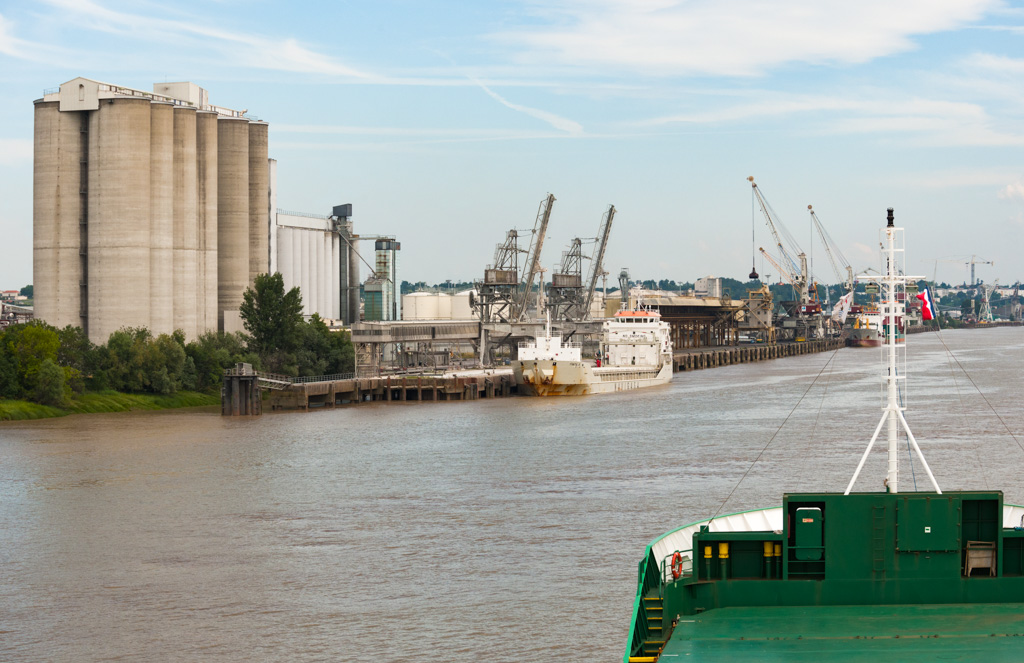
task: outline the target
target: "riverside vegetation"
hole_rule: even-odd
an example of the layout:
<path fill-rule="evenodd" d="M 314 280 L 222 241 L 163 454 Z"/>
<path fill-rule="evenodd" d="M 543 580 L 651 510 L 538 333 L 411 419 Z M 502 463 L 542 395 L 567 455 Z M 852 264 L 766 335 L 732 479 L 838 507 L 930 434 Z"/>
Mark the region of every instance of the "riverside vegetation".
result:
<path fill-rule="evenodd" d="M 217 404 L 224 370 L 241 361 L 253 364 L 257 369 L 293 376 L 302 376 L 352 372 L 355 354 L 348 333 L 331 331 L 317 315 L 303 320 L 301 294 L 296 287 L 286 293 L 280 273 L 257 275 L 253 287 L 246 290 L 240 312 L 247 333 L 208 332 L 189 342 L 182 331 L 154 336 L 147 328 L 123 328 L 113 333 L 104 345 L 93 344 L 80 327 L 57 328 L 38 320 L 10 326 L 0 332 L 0 420 L 42 418 L 74 413 L 156 409 Z"/>

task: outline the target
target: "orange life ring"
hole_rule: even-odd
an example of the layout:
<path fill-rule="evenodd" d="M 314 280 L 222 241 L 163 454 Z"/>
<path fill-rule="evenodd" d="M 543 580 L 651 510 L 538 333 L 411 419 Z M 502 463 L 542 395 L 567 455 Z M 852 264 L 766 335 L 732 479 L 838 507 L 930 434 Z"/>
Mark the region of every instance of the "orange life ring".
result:
<path fill-rule="evenodd" d="M 683 568 L 683 556 L 678 552 L 674 552 L 671 562 L 671 571 L 674 580 L 678 580 L 682 574 Z"/>

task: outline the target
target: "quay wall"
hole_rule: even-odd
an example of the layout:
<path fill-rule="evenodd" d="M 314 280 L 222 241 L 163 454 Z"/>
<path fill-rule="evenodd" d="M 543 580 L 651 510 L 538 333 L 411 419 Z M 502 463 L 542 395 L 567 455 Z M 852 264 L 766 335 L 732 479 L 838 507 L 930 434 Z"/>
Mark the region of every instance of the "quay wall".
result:
<path fill-rule="evenodd" d="M 378 401 L 461 401 L 510 396 L 514 394 L 515 380 L 510 370 L 489 375 L 467 376 L 392 376 L 337 380 L 293 384 L 286 389 L 268 392 L 268 404 L 270 409 L 306 409 Z"/>
<path fill-rule="evenodd" d="M 673 359 L 673 368 L 675 372 L 689 371 L 728 365 L 761 361 L 830 351 L 843 347 L 843 341 L 839 339 L 827 339 L 813 341 L 775 344 L 771 345 L 753 344 L 749 345 L 706 348 L 680 353 L 675 353 Z"/>

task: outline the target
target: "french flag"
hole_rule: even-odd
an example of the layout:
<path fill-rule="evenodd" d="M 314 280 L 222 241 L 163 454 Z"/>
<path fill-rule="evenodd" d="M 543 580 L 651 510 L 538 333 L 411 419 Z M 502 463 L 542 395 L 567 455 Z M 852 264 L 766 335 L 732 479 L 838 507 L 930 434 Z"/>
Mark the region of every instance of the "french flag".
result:
<path fill-rule="evenodd" d="M 930 289 L 926 288 L 915 296 L 922 302 L 922 320 L 931 320 L 935 318 L 933 305 L 930 293 Z"/>

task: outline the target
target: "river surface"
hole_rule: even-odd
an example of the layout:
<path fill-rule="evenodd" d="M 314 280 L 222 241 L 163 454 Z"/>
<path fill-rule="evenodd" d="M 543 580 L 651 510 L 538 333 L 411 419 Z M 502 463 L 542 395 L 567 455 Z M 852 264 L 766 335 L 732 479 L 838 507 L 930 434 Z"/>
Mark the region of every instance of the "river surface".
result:
<path fill-rule="evenodd" d="M 780 504 L 782 491 L 843 490 L 882 413 L 878 349 L 848 350 L 678 374 L 670 385 L 636 392 L 549 400 L 520 398 L 467 402 L 366 404 L 329 410 L 230 419 L 205 410 L 73 416 L 39 422 L 0 424 L 0 661 L 151 661 L 616 661 L 626 645 L 639 561 L 648 542 L 666 530 L 712 515 Z M 908 419 L 942 488 L 1003 489 L 1008 503 L 1024 504 L 1023 328 L 910 335 Z M 867 464 L 857 489 L 880 490 L 886 466 L 881 447 Z M 929 489 L 921 464 L 903 457 L 901 490 Z M 943 348 L 943 340 L 968 372 L 969 380 Z"/>

